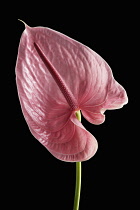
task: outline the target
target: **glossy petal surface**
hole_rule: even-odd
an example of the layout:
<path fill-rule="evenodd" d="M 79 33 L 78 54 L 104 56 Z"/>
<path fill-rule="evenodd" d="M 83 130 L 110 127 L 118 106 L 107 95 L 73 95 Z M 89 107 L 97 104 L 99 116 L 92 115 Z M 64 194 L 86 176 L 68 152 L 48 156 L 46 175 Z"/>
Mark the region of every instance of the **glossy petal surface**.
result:
<path fill-rule="evenodd" d="M 70 162 L 85 161 L 92 157 L 97 152 L 97 142 L 94 136 L 87 131 L 77 119 L 75 113 L 77 110 L 81 110 L 84 117 L 90 122 L 94 124 L 100 124 L 104 122 L 105 118 L 104 111 L 107 109 L 113 109 L 120 108 L 128 102 L 126 92 L 122 86 L 116 82 L 108 65 L 98 54 L 84 45 L 58 32 L 48 28 L 40 27 L 33 28 L 26 26 L 21 38 L 18 53 L 16 68 L 16 79 L 18 92 L 23 114 L 31 132 L 34 136 L 37 139 L 57 158 L 61 160 Z"/>

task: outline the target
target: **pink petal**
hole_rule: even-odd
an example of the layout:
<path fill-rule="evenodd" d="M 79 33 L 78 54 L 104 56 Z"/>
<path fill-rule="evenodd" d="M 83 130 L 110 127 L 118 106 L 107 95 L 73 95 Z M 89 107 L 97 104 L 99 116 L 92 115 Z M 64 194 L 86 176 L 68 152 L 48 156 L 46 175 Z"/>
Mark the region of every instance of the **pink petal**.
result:
<path fill-rule="evenodd" d="M 57 158 L 63 161 L 72 162 L 84 161 L 90 159 L 96 153 L 98 146 L 97 142 L 94 136 L 89 133 L 77 119 L 76 119 L 74 114 L 72 114 L 71 119 L 71 120 L 75 125 L 75 132 L 73 137 L 68 143 L 63 145 L 63 147 L 60 146 L 61 150 L 56 151 L 56 147 L 54 150 L 49 148 L 50 153 Z M 64 148 L 65 146 L 67 148 Z M 64 152 L 63 150 L 64 149 Z"/>
<path fill-rule="evenodd" d="M 93 112 L 82 110 L 82 113 L 84 117 L 85 118 L 91 123 L 97 125 L 102 124 L 105 120 L 105 115 L 100 113 Z"/>
<path fill-rule="evenodd" d="M 128 100 L 126 92 L 124 89 L 114 78 L 111 70 L 107 63 L 98 55 L 96 53 L 92 52 L 92 53 L 95 57 L 97 62 L 98 62 L 100 68 L 99 69 L 97 68 L 95 72 L 99 74 L 96 81 L 97 83 L 94 88 L 92 87 L 83 102 L 83 103 L 80 108 L 81 108 L 83 116 L 90 122 L 94 124 L 100 124 L 104 122 L 105 120 L 105 116 L 103 113 L 108 109 L 117 109 L 128 103 Z"/>
<path fill-rule="evenodd" d="M 19 97 L 23 113 L 30 130 L 34 136 L 36 138 L 57 158 L 64 161 L 83 161 L 92 157 L 95 153 L 97 149 L 97 141 L 83 126 L 77 119 L 74 112 L 81 109 L 84 116 L 89 122 L 96 124 L 102 123 L 105 119 L 103 112 L 107 109 L 112 109 L 119 108 L 126 104 L 128 99 L 125 90 L 117 83 L 113 77 L 111 69 L 108 65 L 100 56 L 90 49 L 82 44 L 60 33 L 50 29 L 41 27 L 31 28 L 27 26 L 22 35 L 19 47 L 16 69 L 16 80 Z"/>
<path fill-rule="evenodd" d="M 30 129 L 31 132 L 48 150 L 53 155 L 57 158 L 64 161 L 71 162 L 84 161 L 89 159 L 96 153 L 98 145 L 96 140 L 84 127 L 76 118 L 74 113 L 73 113 L 70 118 L 68 122 L 62 129 L 57 132 L 47 132 L 34 123 Z"/>
<path fill-rule="evenodd" d="M 46 98 L 55 98 L 64 103 L 66 102 L 63 96 L 56 83 L 48 71 L 39 57 L 34 47 L 34 43 L 37 43 L 48 59 L 53 65 L 64 79 L 70 90 L 73 94 L 79 103 L 87 94 L 90 88 L 93 83 L 93 76 L 92 78 L 93 71 L 96 67 L 96 63 L 94 62 L 94 58 L 87 47 L 72 39 L 56 31 L 46 28 L 41 27 L 31 28 L 27 27 L 23 33 L 20 43 L 18 56 L 17 67 L 17 72 L 19 78 L 23 80 L 23 75 L 26 79 L 26 74 L 30 75 L 28 83 L 30 89 L 32 88 L 34 93 L 34 87 L 35 83 L 31 83 L 29 82 L 37 79 L 38 88 L 47 89 L 46 94 Z M 20 69 L 24 68 L 24 73 L 23 71 L 21 76 Z"/>
<path fill-rule="evenodd" d="M 114 79 L 110 88 L 107 92 L 107 96 L 106 97 L 103 101 L 103 102 L 96 105 L 95 106 L 95 102 L 93 98 L 87 102 L 81 107 L 83 116 L 87 119 L 90 123 L 97 124 L 97 125 L 103 123 L 105 120 L 105 115 L 103 114 L 105 111 L 106 110 L 117 109 L 121 108 L 128 102 L 128 98 L 127 97 L 126 92 L 121 85 L 119 85 Z M 101 102 L 100 99 L 99 102 Z"/>
<path fill-rule="evenodd" d="M 56 83 L 49 72 L 44 66 L 43 62 L 40 62 L 39 57 L 35 49 L 33 49 L 32 42 L 32 36 L 30 39 L 30 34 L 25 30 L 21 38 L 19 49 L 17 62 L 16 69 L 16 78 L 19 96 L 22 108 L 23 113 L 27 122 L 30 128 L 34 122 L 48 131 L 56 131 L 62 128 L 66 123 L 69 118 L 70 114 L 70 109 L 65 98 L 58 87 Z M 30 121 L 28 119 L 30 115 Z"/>
<path fill-rule="evenodd" d="M 106 100 L 103 106 L 104 109 L 116 109 L 124 107 L 122 106 L 128 103 L 128 100 L 126 92 L 124 89 L 117 81 L 113 80 L 112 82 L 109 90 L 108 93 Z"/>

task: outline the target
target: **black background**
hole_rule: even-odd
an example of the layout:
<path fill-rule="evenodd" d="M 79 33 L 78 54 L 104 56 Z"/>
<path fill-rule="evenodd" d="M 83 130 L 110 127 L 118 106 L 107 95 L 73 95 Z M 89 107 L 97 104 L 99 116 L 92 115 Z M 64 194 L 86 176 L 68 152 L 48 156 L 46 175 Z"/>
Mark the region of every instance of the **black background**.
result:
<path fill-rule="evenodd" d="M 6 115 L 8 119 L 5 123 L 4 127 L 6 128 L 5 137 L 6 148 L 2 159 L 6 160 L 4 177 L 6 178 L 3 195 L 11 201 L 4 203 L 18 209 L 47 209 L 59 209 L 72 210 L 75 186 L 75 163 L 66 163 L 56 159 L 32 136 L 23 117 L 18 99 L 15 81 L 15 67 L 20 37 L 24 29 L 24 25 L 16 19 L 23 19 L 29 26 L 45 26 L 61 32 L 86 45 L 98 53 L 108 62 L 112 69 L 115 78 L 126 90 L 128 94 L 129 103 L 121 109 L 118 110 L 106 111 L 106 120 L 102 125 L 96 126 L 89 123 L 82 117 L 82 124 L 98 139 L 99 148 L 95 156 L 89 160 L 82 163 L 82 187 L 80 205 L 80 210 L 103 209 L 125 208 L 135 203 L 134 177 L 131 176 L 135 174 L 134 164 L 135 160 L 133 153 L 135 138 L 133 138 L 132 124 L 135 120 L 131 108 L 131 102 L 136 100 L 131 87 L 132 81 L 132 72 L 136 69 L 132 69 L 132 48 L 134 44 L 137 27 L 135 20 L 138 18 L 132 15 L 135 11 L 136 7 L 132 7 L 132 5 L 121 5 L 113 4 L 108 6 L 103 4 L 97 5 L 81 4 L 77 6 L 71 3 L 46 5 L 40 4 L 38 1 L 38 5 L 23 5 L 17 4 L 15 9 L 4 23 L 4 38 L 6 38 L 6 50 L 3 54 L 6 59 L 5 65 L 8 65 L 6 75 L 7 80 L 6 83 Z"/>

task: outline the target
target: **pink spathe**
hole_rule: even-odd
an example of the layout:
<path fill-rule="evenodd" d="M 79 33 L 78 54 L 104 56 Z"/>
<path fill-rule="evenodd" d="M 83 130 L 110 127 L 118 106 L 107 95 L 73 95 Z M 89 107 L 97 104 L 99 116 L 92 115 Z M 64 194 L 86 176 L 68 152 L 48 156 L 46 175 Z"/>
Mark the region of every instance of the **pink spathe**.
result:
<path fill-rule="evenodd" d="M 82 114 L 90 123 L 97 124 L 103 123 L 105 119 L 104 111 L 108 109 L 116 109 L 121 107 L 128 102 L 127 94 L 123 87 L 114 79 L 110 68 L 103 58 L 86 46 L 58 32 L 48 28 L 40 27 L 36 27 L 32 28 L 26 25 L 26 27 L 22 35 L 20 42 L 16 67 L 16 79 L 18 92 L 23 114 L 31 132 L 35 138 L 45 146 L 52 155 L 61 160 L 69 162 L 76 162 L 88 160 L 97 152 L 97 142 L 94 136 L 86 130 L 80 121 L 75 116 L 76 111 L 81 110 Z"/>

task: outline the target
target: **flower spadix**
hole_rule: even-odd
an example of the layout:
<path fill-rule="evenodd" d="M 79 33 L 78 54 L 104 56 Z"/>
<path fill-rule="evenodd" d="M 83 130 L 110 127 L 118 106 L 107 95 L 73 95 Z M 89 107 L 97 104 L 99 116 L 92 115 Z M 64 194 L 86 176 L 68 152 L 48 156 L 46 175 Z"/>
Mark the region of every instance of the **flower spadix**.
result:
<path fill-rule="evenodd" d="M 81 122 L 77 119 L 76 114 L 81 111 L 82 115 L 91 123 L 96 124 L 100 124 L 104 122 L 105 118 L 104 112 L 108 109 L 115 109 L 120 108 L 128 102 L 126 92 L 122 86 L 114 79 L 110 68 L 103 58 L 86 46 L 68 37 L 63 34 L 48 28 L 42 27 L 30 27 L 25 24 L 25 29 L 21 37 L 16 66 L 16 79 L 18 92 L 23 114 L 31 132 L 36 139 L 45 146 L 52 155 L 61 160 L 71 162 L 76 162 L 88 160 L 97 152 L 97 142 L 94 136 L 85 129 Z"/>

